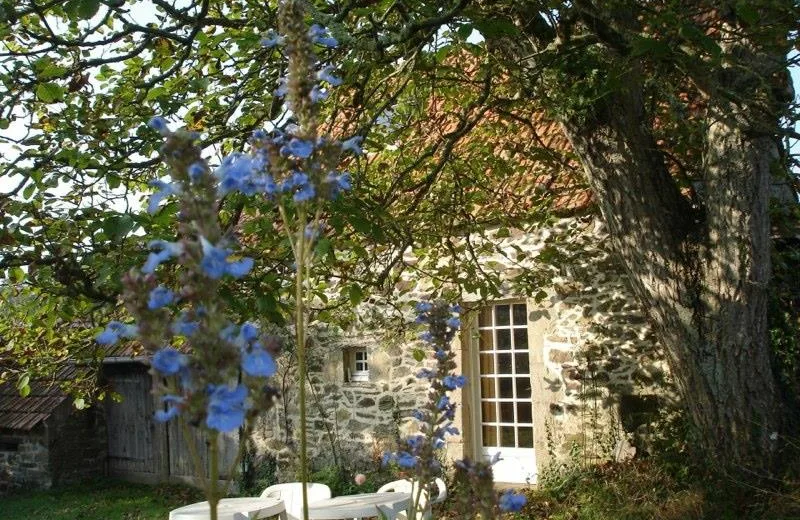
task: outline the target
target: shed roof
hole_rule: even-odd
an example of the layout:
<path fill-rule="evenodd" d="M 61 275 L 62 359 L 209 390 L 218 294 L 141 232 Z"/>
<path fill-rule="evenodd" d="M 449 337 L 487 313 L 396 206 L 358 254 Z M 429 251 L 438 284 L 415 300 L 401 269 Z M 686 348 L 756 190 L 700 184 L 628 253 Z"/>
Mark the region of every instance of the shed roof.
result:
<path fill-rule="evenodd" d="M 29 431 L 48 418 L 68 397 L 60 387 L 59 382 L 72 379 L 76 376 L 78 369 L 75 365 L 67 365 L 53 379 L 45 381 L 39 380 L 30 382 L 31 393 L 27 396 L 22 398 L 13 384 L 7 383 L 0 385 L 0 430 L 14 430 Z"/>

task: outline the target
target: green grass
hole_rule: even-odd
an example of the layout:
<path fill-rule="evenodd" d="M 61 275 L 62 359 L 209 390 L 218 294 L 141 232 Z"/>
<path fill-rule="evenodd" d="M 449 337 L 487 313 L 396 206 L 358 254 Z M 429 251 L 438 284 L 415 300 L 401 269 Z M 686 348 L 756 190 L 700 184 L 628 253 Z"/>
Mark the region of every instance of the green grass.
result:
<path fill-rule="evenodd" d="M 166 520 L 170 510 L 194 502 L 203 500 L 202 493 L 198 490 L 182 486 L 168 485 L 150 486 L 110 480 L 106 480 L 44 491 L 20 492 L 0 498 L 0 516 L 5 520 Z"/>

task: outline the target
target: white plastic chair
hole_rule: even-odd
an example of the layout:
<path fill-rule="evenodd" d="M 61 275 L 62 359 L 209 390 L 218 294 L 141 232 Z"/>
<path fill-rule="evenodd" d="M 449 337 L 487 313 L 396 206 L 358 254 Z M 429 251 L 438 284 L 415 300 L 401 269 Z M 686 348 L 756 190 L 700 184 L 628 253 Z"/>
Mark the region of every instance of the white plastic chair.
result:
<path fill-rule="evenodd" d="M 447 492 L 445 482 L 440 478 L 436 478 L 432 484 L 435 484 L 438 491 L 437 496 L 429 500 L 429 489 L 423 488 L 419 500 L 417 507 L 418 511 L 414 520 L 430 520 L 432 517 L 431 504 L 443 502 L 447 497 Z M 412 497 L 412 502 L 416 500 L 418 489 L 418 481 L 414 480 L 396 480 L 383 485 L 378 490 L 378 492 L 397 492 L 410 493 Z M 406 513 L 401 513 L 397 515 L 399 520 L 408 520 Z"/>
<path fill-rule="evenodd" d="M 302 483 L 298 482 L 271 485 L 260 494 L 261 498 L 271 497 L 278 498 L 284 501 L 287 516 L 289 520 L 300 520 L 303 516 L 302 491 Z M 308 483 L 307 487 L 308 503 L 310 504 L 314 502 L 331 498 L 332 494 L 330 489 L 327 485 L 319 483 Z"/>

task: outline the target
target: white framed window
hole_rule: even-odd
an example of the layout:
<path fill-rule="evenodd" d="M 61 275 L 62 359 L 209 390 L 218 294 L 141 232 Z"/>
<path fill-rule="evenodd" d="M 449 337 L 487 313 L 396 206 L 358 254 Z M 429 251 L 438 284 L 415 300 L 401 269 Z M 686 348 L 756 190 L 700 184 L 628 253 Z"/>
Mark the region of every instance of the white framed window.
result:
<path fill-rule="evenodd" d="M 349 381 L 353 382 L 364 382 L 369 381 L 369 366 L 368 353 L 366 348 L 358 348 L 356 349 L 352 349 L 350 357 L 351 361 L 349 369 L 350 373 Z"/>

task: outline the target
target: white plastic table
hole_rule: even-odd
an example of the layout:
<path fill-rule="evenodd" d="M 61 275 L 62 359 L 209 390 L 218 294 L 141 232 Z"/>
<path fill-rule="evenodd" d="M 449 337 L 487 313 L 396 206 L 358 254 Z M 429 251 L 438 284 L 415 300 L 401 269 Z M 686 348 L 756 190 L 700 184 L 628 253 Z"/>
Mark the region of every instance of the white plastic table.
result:
<path fill-rule="evenodd" d="M 411 504 L 411 493 L 387 492 L 389 493 L 370 493 L 351 495 L 346 495 L 318 501 L 309 505 L 309 520 L 336 520 L 371 517 L 383 515 L 389 520 L 396 520 L 397 514 L 407 510 Z"/>
<path fill-rule="evenodd" d="M 283 500 L 272 498 L 243 497 L 222 499 L 218 504 L 218 520 L 239 520 L 263 518 L 279 515 L 282 520 L 286 520 L 285 506 Z M 168 520 L 209 520 L 210 516 L 209 502 L 199 502 L 171 510 Z"/>

